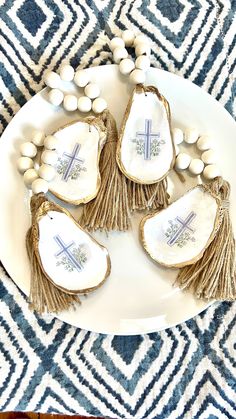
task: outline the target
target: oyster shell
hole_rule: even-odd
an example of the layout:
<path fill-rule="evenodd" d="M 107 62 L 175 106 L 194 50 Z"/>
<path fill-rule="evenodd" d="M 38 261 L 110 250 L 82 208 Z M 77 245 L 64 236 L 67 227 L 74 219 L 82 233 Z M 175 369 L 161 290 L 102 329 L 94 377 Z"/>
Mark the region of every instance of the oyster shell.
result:
<path fill-rule="evenodd" d="M 165 177 L 173 166 L 175 158 L 175 152 L 174 145 L 170 128 L 170 114 L 169 105 L 165 98 L 159 93 L 158 89 L 153 86 L 144 87 L 137 84 L 134 90 L 126 110 L 120 133 L 117 150 L 117 162 L 122 172 L 131 180 L 137 183 L 144 184 L 150 184 L 157 183 Z"/>
<path fill-rule="evenodd" d="M 174 202 L 165 209 L 157 213 L 148 215 L 141 220 L 140 227 L 140 239 L 144 248 L 151 257 L 158 263 L 167 267 L 182 267 L 196 262 L 201 256 L 213 239 L 218 228 L 220 219 L 220 200 L 214 196 L 203 185 L 199 185 L 189 191 L 179 199 Z"/>
<path fill-rule="evenodd" d="M 73 122 L 61 128 L 53 134 L 58 140 L 58 160 L 55 168 L 56 172 L 56 176 L 50 183 L 50 192 L 59 198 L 66 202 L 77 205 L 81 203 L 85 203 L 93 199 L 96 195 L 100 186 L 99 159 L 101 151 L 106 139 L 106 129 L 103 123 L 99 118 L 90 117 Z"/>
<path fill-rule="evenodd" d="M 69 212 L 53 203 L 45 200 L 41 205 L 37 211 L 32 225 L 33 231 L 33 244 L 37 258 L 42 269 L 48 279 L 58 288 L 70 294 L 85 293 L 89 292 L 99 287 L 103 283 L 110 273 L 110 259 L 107 250 L 79 226 Z"/>

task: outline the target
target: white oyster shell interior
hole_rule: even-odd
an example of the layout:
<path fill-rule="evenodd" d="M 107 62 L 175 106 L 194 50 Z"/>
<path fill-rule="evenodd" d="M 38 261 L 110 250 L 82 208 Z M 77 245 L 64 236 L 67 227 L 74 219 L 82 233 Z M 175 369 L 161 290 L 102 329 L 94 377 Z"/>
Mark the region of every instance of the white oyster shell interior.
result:
<path fill-rule="evenodd" d="M 206 247 L 211 236 L 214 231 L 218 209 L 217 201 L 207 192 L 200 187 L 195 187 L 178 200 L 173 203 L 166 209 L 141 222 L 141 234 L 145 248 L 152 258 L 160 264 L 171 267 L 191 264 L 191 261 L 201 255 L 202 251 Z"/>
<path fill-rule="evenodd" d="M 50 191 L 68 202 L 75 203 L 86 202 L 95 196 L 98 188 L 98 155 L 102 140 L 101 139 L 101 134 L 95 126 L 84 122 L 76 122 L 60 130 L 53 134 L 58 140 L 58 160 L 56 166 L 56 176 L 50 184 Z M 102 134 L 102 138 L 104 141 L 104 134 Z"/>
<path fill-rule="evenodd" d="M 56 211 L 50 211 L 39 220 L 39 238 L 38 249 L 42 265 L 44 270 L 54 283 L 61 287 L 74 291 L 81 290 L 96 286 L 106 277 L 109 269 L 107 253 L 106 249 L 101 246 L 91 238 L 88 234 L 78 227 L 72 219 L 64 213 Z"/>
<path fill-rule="evenodd" d="M 123 167 L 121 168 L 124 173 L 133 180 L 140 183 L 153 183 L 164 177 L 171 167 L 174 156 L 174 147 L 171 138 L 170 128 L 166 109 L 163 103 L 154 92 L 138 93 L 134 92 L 133 99 L 128 118 L 124 127 L 120 148 L 120 160 Z"/>

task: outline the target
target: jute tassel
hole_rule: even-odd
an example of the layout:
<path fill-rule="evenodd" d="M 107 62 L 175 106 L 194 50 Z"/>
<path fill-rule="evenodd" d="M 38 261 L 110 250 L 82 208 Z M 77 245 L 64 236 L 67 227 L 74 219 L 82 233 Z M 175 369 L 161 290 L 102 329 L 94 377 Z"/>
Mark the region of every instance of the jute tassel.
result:
<path fill-rule="evenodd" d="M 72 306 L 76 303 L 80 303 L 79 296 L 68 294 L 59 289 L 51 282 L 47 278 L 42 270 L 34 248 L 34 232 L 36 220 L 35 219 L 35 215 L 37 210 L 44 201 L 46 201 L 44 194 L 33 195 L 31 199 L 32 227 L 28 231 L 26 237 L 26 246 L 31 268 L 31 279 L 30 294 L 29 298 L 30 308 L 41 314 L 46 311 L 57 313 L 63 310 L 65 310 Z"/>
<path fill-rule="evenodd" d="M 220 210 L 220 222 L 218 230 L 213 240 L 209 246 L 205 251 L 201 259 L 193 265 L 187 266 L 180 270 L 176 282 L 182 289 L 189 289 L 199 298 L 205 299 L 224 300 L 232 301 L 236 299 L 236 282 L 235 259 L 235 244 L 229 212 L 229 205 L 230 185 L 219 176 L 209 186 L 209 191 L 214 195 L 220 198 L 222 202 Z"/>
<path fill-rule="evenodd" d="M 166 178 L 155 184 L 146 185 L 135 183 L 127 178 L 129 205 L 131 211 L 139 210 L 143 210 L 147 209 L 154 210 L 166 208 L 168 205 L 169 194 L 167 192 L 167 180 Z"/>
<path fill-rule="evenodd" d="M 118 137 L 115 120 L 109 111 L 105 111 L 102 116 L 105 125 L 107 129 L 107 140 L 101 153 L 99 165 L 101 180 L 101 186 L 95 199 L 84 205 L 82 217 L 79 221 L 80 225 L 90 230 L 103 230 L 108 231 L 115 230 L 126 231 L 129 227 L 129 205 L 126 178 L 120 171 L 116 163 L 116 149 Z"/>

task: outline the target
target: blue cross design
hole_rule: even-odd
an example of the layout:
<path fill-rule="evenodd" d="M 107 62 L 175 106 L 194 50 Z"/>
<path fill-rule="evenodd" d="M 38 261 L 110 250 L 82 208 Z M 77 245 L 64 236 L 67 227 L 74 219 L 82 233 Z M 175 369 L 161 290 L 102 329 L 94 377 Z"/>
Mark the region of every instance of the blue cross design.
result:
<path fill-rule="evenodd" d="M 67 182 L 69 178 L 74 165 L 77 161 L 79 164 L 83 164 L 84 162 L 84 160 L 77 157 L 78 154 L 81 147 L 82 146 L 78 143 L 76 143 L 72 152 L 72 154 L 69 154 L 65 152 L 63 154 L 67 159 L 68 157 L 68 163 L 65 171 L 63 175 L 62 180 L 66 181 Z"/>
<path fill-rule="evenodd" d="M 152 128 L 152 120 L 150 119 L 145 119 L 145 131 L 143 132 L 138 132 L 137 131 L 136 136 L 143 139 L 144 143 L 144 159 L 147 160 L 151 160 L 151 147 L 152 139 L 155 138 L 160 138 L 160 133 L 153 133 L 151 132 Z"/>
<path fill-rule="evenodd" d="M 179 228 L 173 236 L 169 239 L 167 243 L 169 246 L 173 246 L 184 231 L 187 229 L 192 232 L 196 231 L 190 226 L 190 224 L 196 216 L 196 213 L 192 211 L 192 213 L 191 211 L 185 220 L 177 216 L 176 219 L 176 221 L 178 221 L 180 225 Z"/>
<path fill-rule="evenodd" d="M 59 245 L 60 249 L 55 255 L 55 257 L 58 257 L 64 254 L 66 255 L 76 269 L 80 272 L 82 269 L 82 267 L 75 257 L 71 252 L 71 247 L 75 245 L 74 241 L 68 244 L 65 244 L 59 235 L 55 235 L 57 236 L 54 236 L 54 239 L 58 245 Z"/>

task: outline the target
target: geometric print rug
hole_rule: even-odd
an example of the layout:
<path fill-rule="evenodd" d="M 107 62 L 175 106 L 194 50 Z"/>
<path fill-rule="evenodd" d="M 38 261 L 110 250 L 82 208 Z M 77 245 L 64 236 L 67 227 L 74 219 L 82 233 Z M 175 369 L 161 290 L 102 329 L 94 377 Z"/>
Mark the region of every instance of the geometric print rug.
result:
<path fill-rule="evenodd" d="M 30 311 L 25 296 L 0 267 L 0 411 L 28 411 L 99 416 L 110 418 L 139 419 L 191 419 L 236 418 L 236 376 L 235 303 L 215 303 L 195 318 L 172 328 L 156 333 L 134 336 L 109 336 L 90 332 L 68 325 L 49 315 L 40 316 Z M 113 62 L 108 43 L 112 37 L 127 28 L 144 33 L 152 42 L 152 66 L 173 72 L 194 82 L 218 100 L 232 115 L 236 116 L 236 82 L 234 77 L 236 60 L 236 5 L 235 1 L 185 0 L 136 0 L 132 1 L 114 0 L 2 0 L 0 4 L 1 21 L 0 32 L 0 127 L 1 133 L 19 109 L 43 87 L 42 76 L 47 69 L 57 70 L 64 61 L 81 68 Z"/>

